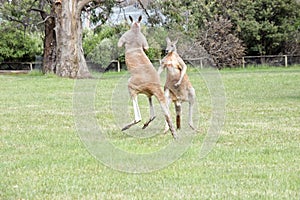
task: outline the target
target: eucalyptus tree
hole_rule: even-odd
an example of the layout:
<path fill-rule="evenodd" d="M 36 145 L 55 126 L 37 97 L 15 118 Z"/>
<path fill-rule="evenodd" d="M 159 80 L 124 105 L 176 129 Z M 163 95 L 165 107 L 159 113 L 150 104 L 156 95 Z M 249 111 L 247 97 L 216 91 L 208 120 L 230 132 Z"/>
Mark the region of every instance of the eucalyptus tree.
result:
<path fill-rule="evenodd" d="M 46 73 L 53 72 L 62 77 L 79 78 L 87 78 L 91 76 L 86 63 L 82 47 L 82 25 L 81 18 L 83 12 L 88 12 L 99 7 L 100 12 L 94 14 L 99 16 L 95 19 L 107 19 L 112 7 L 116 2 L 113 0 L 8 0 L 4 2 L 3 7 L 4 15 L 7 20 L 18 22 L 25 27 L 44 24 L 44 48 L 43 71 Z M 39 13 L 42 19 L 38 22 L 36 20 L 32 21 L 37 17 L 33 13 Z M 35 17 L 31 17 L 33 14 Z"/>

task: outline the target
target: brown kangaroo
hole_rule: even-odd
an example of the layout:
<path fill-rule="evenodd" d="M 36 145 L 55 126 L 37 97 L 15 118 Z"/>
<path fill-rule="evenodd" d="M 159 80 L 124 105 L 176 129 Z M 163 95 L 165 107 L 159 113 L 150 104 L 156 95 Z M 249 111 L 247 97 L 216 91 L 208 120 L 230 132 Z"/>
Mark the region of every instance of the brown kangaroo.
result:
<path fill-rule="evenodd" d="M 134 116 L 134 120 L 125 126 L 122 130 L 123 131 L 140 122 L 141 120 L 141 115 L 140 110 L 138 105 L 137 94 L 143 94 L 147 95 L 149 101 L 150 109 L 150 117 L 148 121 L 144 124 L 143 129 L 147 127 L 150 122 L 154 120 L 155 116 L 154 108 L 152 102 L 152 97 L 153 95 L 157 98 L 160 103 L 163 112 L 170 131 L 174 138 L 176 138 L 176 132 L 171 119 L 167 105 L 165 96 L 160 84 L 160 78 L 148 57 L 143 50 L 149 49 L 147 41 L 145 37 L 141 32 L 140 27 L 140 23 L 142 18 L 141 15 L 135 23 L 130 15 L 129 17 L 132 23 L 130 30 L 126 31 L 121 37 L 118 42 L 118 47 L 125 46 L 125 59 L 126 65 L 131 76 L 128 81 L 128 85 L 129 93 L 131 97 L 133 102 Z"/>
<path fill-rule="evenodd" d="M 167 46 L 166 50 L 168 54 L 164 57 L 158 70 L 159 76 L 165 67 L 167 70 L 167 77 L 166 82 L 164 88 L 165 95 L 167 99 L 167 104 L 168 109 L 171 101 L 175 104 L 176 116 L 176 123 L 177 129 L 180 129 L 181 103 L 184 102 L 189 102 L 189 126 L 194 129 L 192 117 L 193 110 L 193 106 L 195 101 L 195 95 L 196 97 L 195 91 L 186 73 L 187 67 L 182 58 L 178 55 L 176 47 L 178 40 L 172 42 L 167 36 L 166 40 L 167 42 Z"/>

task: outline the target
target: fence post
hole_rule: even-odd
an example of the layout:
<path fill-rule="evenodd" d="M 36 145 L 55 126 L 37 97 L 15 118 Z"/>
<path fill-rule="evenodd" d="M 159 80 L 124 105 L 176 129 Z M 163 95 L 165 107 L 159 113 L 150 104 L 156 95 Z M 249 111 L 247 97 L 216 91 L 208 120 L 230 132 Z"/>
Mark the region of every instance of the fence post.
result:
<path fill-rule="evenodd" d="M 242 67 L 245 68 L 245 60 L 243 56 L 242 59 Z"/>
<path fill-rule="evenodd" d="M 120 72 L 120 63 L 118 59 L 117 62 L 117 71 Z"/>
<path fill-rule="evenodd" d="M 203 69 L 203 65 L 202 58 L 200 60 L 200 68 Z"/>
<path fill-rule="evenodd" d="M 287 55 L 284 55 L 285 61 L 285 67 L 289 66 L 288 65 L 288 62 Z"/>

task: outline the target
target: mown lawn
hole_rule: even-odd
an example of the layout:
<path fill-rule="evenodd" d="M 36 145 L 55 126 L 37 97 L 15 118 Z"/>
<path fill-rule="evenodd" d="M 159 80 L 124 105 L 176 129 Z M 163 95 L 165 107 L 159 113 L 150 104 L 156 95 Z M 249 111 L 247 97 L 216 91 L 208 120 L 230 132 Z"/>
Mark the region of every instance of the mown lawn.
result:
<path fill-rule="evenodd" d="M 78 83 L 89 86 L 90 82 L 95 88 L 82 88 L 82 96 L 93 95 L 93 104 L 86 109 L 93 108 L 93 115 L 106 138 L 114 146 L 126 152 L 141 154 L 157 152 L 173 141 L 171 134 L 156 134 L 163 130 L 164 124 L 157 101 L 154 101 L 158 117 L 145 131 L 141 131 L 142 123 L 124 133 L 119 130 L 123 124 L 132 120 L 130 108 L 128 117 L 122 118 L 123 114 L 128 112 L 123 108 L 132 107 L 127 95 L 125 72 L 96 75 L 97 79 L 91 80 L 74 80 L 33 74 L 16 76 L 0 75 L 0 199 L 300 199 L 300 67 L 284 68 L 250 69 L 224 70 L 220 72 L 226 96 L 225 122 L 217 142 L 210 153 L 202 159 L 199 155 L 206 135 L 211 125 L 212 109 L 210 91 L 202 75 L 205 71 L 189 70 L 190 78 L 197 92 L 197 104 L 195 108 L 195 115 L 199 120 L 193 139 L 184 153 L 172 163 L 161 169 L 146 173 L 130 173 L 113 169 L 119 166 L 110 166 L 101 161 L 101 153 L 110 156 L 108 151 L 100 151 L 98 156 L 94 154 L 95 149 L 91 149 L 85 144 L 77 131 L 85 121 L 78 123 L 78 110 L 72 106 L 78 97 Z M 140 96 L 140 105 L 144 122 L 148 116 L 147 98 Z"/>

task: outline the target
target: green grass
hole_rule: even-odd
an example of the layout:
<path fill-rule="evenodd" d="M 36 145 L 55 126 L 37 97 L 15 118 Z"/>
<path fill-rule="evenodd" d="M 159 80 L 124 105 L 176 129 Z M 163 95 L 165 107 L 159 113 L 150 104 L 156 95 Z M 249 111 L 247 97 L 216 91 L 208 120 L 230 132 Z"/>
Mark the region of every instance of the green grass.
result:
<path fill-rule="evenodd" d="M 205 82 L 195 70 L 189 70 L 190 78 L 197 92 L 197 107 L 200 119 L 199 130 L 188 150 L 174 163 L 160 170 L 142 174 L 133 174 L 114 170 L 98 161 L 83 144 L 76 131 L 73 109 L 73 99 L 75 80 L 60 78 L 53 76 L 42 76 L 37 73 L 17 76 L 0 76 L 0 199 L 300 199 L 300 69 L 292 66 L 291 68 L 235 69 L 226 69 L 221 72 L 226 94 L 226 120 L 219 139 L 211 152 L 203 159 L 198 158 L 206 132 L 210 125 L 211 111 L 210 94 Z M 156 100 L 155 102 L 158 117 L 148 131 L 141 131 L 141 124 L 124 133 L 119 130 L 122 124 L 133 119 L 127 118 L 119 124 L 115 123 L 117 109 L 120 102 L 111 98 L 123 92 L 124 72 L 120 73 L 108 73 L 98 77 L 95 91 L 95 118 L 111 143 L 124 151 L 136 153 L 153 153 L 173 141 L 170 134 L 154 136 L 148 139 L 132 137 L 126 134 L 149 133 L 155 125 L 164 126 Z M 140 104 L 144 122 L 148 115 L 147 99 L 140 95 Z M 131 104 L 126 95 L 123 100 L 130 108 Z"/>

